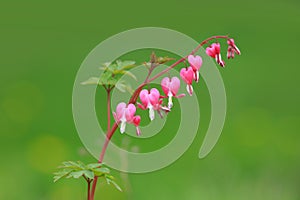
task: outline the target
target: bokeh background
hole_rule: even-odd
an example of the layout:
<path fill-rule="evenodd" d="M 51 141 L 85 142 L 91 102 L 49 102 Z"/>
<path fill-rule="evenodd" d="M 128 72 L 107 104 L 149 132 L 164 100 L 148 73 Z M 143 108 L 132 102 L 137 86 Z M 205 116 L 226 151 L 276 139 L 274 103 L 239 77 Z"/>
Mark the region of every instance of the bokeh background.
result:
<path fill-rule="evenodd" d="M 0 89 L 0 153 L 1 157 L 0 170 L 0 199 L 73 200 L 85 199 L 86 191 L 84 180 L 66 180 L 53 184 L 52 173 L 62 160 L 82 160 L 88 162 L 96 162 L 84 149 L 75 129 L 72 116 L 72 88 L 76 73 L 82 61 L 98 43 L 115 34 L 135 27 L 153 26 L 169 28 L 182 32 L 199 41 L 215 34 L 229 34 L 234 37 L 241 50 L 243 55 L 229 62 L 226 69 L 220 69 L 226 86 L 228 101 L 228 113 L 223 133 L 217 145 L 208 157 L 198 160 L 198 152 L 208 125 L 210 110 L 209 97 L 203 81 L 195 89 L 200 98 L 202 120 L 198 135 L 190 148 L 177 162 L 162 170 L 146 174 L 124 174 L 112 171 L 125 191 L 121 193 L 112 187 L 104 184 L 99 185 L 96 199 L 117 199 L 148 200 L 157 199 L 214 200 L 227 199 L 300 200 L 300 160 L 299 71 L 300 2 L 295 0 L 211 1 L 157 1 L 51 1 L 45 2 L 32 0 L 24 1 L 12 1 L 1 1 L 0 14 L 0 64 L 1 68 Z M 144 149 L 159 147 L 169 141 L 165 137 L 159 142 L 141 141 Z M 149 60 L 146 52 L 136 54 L 135 60 L 140 61 Z"/>

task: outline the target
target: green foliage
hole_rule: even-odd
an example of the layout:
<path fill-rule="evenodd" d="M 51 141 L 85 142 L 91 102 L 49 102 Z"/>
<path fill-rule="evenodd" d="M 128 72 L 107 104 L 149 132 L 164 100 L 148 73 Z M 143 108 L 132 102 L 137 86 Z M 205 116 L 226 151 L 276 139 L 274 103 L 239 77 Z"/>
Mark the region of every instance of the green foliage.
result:
<path fill-rule="evenodd" d="M 75 162 L 73 161 L 64 161 L 61 166 L 58 167 L 60 170 L 54 173 L 54 182 L 56 182 L 61 179 L 64 178 L 73 178 L 77 179 L 81 177 L 83 177 L 86 181 L 90 181 L 94 180 L 95 177 L 102 177 L 106 180 L 107 184 L 111 184 L 117 189 L 122 192 L 122 190 L 118 184 L 114 181 L 114 177 L 110 174 L 110 169 L 106 167 L 104 167 L 102 163 L 91 163 L 86 165 L 80 161 Z"/>
<path fill-rule="evenodd" d="M 99 84 L 99 80 L 101 80 L 97 77 L 90 77 L 89 79 L 81 83 L 83 85 L 88 85 Z"/>
<path fill-rule="evenodd" d="M 124 61 L 118 60 L 114 63 L 107 62 L 102 65 L 104 66 L 99 69 L 104 71 L 103 72 L 100 76 L 101 77 L 92 77 L 81 83 L 85 85 L 95 84 L 103 86 L 106 88 L 113 88 L 115 87 L 122 92 L 124 92 L 128 91 L 128 92 L 132 93 L 132 91 L 131 86 L 124 81 L 120 82 L 120 78 L 124 75 L 130 76 L 131 77 L 136 80 L 137 80 L 134 74 L 129 71 L 127 71 L 135 66 L 135 62 L 133 61 Z"/>
<path fill-rule="evenodd" d="M 106 180 L 107 184 L 113 184 L 113 186 L 117 189 L 122 192 L 122 190 L 118 184 L 114 181 L 114 177 L 110 175 L 107 174 L 105 175 L 104 176 Z"/>
<path fill-rule="evenodd" d="M 157 65 L 157 66 L 161 64 L 163 64 L 170 61 L 174 60 L 174 58 L 170 58 L 166 56 L 164 57 L 157 57 L 155 53 L 153 51 L 150 57 L 150 63 L 153 64 Z"/>
<path fill-rule="evenodd" d="M 168 56 L 162 57 L 157 57 L 155 53 L 153 51 L 150 57 L 150 61 L 148 62 L 143 63 L 146 67 L 146 68 L 150 70 L 152 67 L 152 69 L 160 65 L 170 61 L 174 60 L 174 58 L 169 58 Z"/>

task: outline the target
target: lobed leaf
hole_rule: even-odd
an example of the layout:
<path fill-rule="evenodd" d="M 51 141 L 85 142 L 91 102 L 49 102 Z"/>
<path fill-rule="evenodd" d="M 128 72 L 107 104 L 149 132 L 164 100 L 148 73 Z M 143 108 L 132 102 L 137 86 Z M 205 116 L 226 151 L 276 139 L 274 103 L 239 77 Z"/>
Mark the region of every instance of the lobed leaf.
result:
<path fill-rule="evenodd" d="M 65 169 L 61 170 L 57 172 L 54 173 L 55 177 L 54 175 L 54 182 L 56 182 L 60 179 L 65 177 L 73 170 L 69 169 Z"/>
<path fill-rule="evenodd" d="M 135 61 L 125 61 L 117 60 L 116 63 L 118 67 L 119 70 L 122 70 L 129 69 L 135 66 Z"/>
<path fill-rule="evenodd" d="M 108 185 L 113 184 L 113 186 L 117 189 L 122 192 L 122 190 L 120 186 L 113 180 L 114 178 L 114 177 L 110 175 L 106 175 L 105 177 L 107 184 L 110 184 Z"/>
<path fill-rule="evenodd" d="M 91 77 L 87 80 L 80 83 L 83 85 L 90 85 L 97 84 L 95 85 L 99 84 L 100 79 L 97 77 Z"/>
<path fill-rule="evenodd" d="M 86 165 L 87 169 L 92 169 L 101 167 L 103 164 L 101 163 L 91 163 Z"/>
<path fill-rule="evenodd" d="M 162 64 L 163 64 L 170 61 L 175 60 L 175 58 L 170 58 L 166 56 L 167 57 L 161 57 L 157 58 L 157 63 Z"/>
<path fill-rule="evenodd" d="M 82 176 L 83 176 L 84 172 L 84 170 L 79 170 L 81 171 L 74 171 L 69 174 L 66 178 L 78 178 Z"/>
<path fill-rule="evenodd" d="M 84 176 L 89 179 L 93 180 L 95 175 L 93 171 L 89 170 L 84 170 Z"/>
<path fill-rule="evenodd" d="M 104 177 L 105 181 L 106 180 L 107 184 L 111 184 L 117 189 L 122 192 L 122 190 L 118 184 L 114 181 L 114 177 L 110 174 L 110 169 L 106 167 L 105 166 L 104 168 L 102 163 L 91 163 L 86 165 L 80 161 L 75 162 L 73 161 L 64 161 L 61 166 L 59 166 L 60 170 L 56 172 L 54 172 L 54 182 L 56 182 L 61 179 L 64 178 L 73 178 L 77 179 L 81 177 L 83 177 L 86 179 L 93 180 L 95 176 L 100 177 Z"/>

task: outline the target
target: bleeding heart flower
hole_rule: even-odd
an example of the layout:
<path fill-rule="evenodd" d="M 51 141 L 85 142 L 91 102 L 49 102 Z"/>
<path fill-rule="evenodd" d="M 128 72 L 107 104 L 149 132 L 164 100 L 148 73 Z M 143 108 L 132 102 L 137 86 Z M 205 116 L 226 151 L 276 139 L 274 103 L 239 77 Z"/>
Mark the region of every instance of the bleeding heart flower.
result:
<path fill-rule="evenodd" d="M 120 131 L 123 135 L 124 131 L 125 133 L 126 123 L 134 124 L 136 126 L 137 134 L 140 135 L 140 131 L 139 126 L 138 128 L 141 119 L 140 116 L 135 116 L 136 108 L 134 104 L 130 104 L 126 105 L 126 103 L 122 102 L 118 104 L 116 108 L 116 112 L 117 113 L 113 112 L 113 115 L 115 119 L 118 124 L 120 123 Z"/>
<path fill-rule="evenodd" d="M 220 52 L 220 44 L 218 43 L 213 43 L 212 45 L 206 48 L 206 52 L 208 56 L 209 55 L 211 57 L 215 58 L 217 63 L 222 67 L 226 66 L 225 65 L 225 62 L 222 60 Z"/>
<path fill-rule="evenodd" d="M 147 109 L 149 109 L 149 116 L 151 121 L 153 120 L 155 116 L 154 115 L 154 110 L 157 110 L 159 113 L 161 108 L 162 109 L 161 103 L 162 105 L 162 100 L 160 99 L 160 95 L 159 91 L 155 88 L 152 88 L 150 91 L 150 93 L 148 90 L 144 89 L 140 92 L 139 96 L 142 103 L 143 104 L 138 104 L 139 107 L 144 110 Z"/>
<path fill-rule="evenodd" d="M 198 82 L 199 78 L 199 70 L 202 65 L 202 59 L 201 57 L 197 55 L 198 56 L 189 55 L 188 57 L 188 61 L 190 64 L 195 74 L 195 81 Z"/>
<path fill-rule="evenodd" d="M 177 93 L 180 87 L 180 82 L 179 78 L 175 77 L 169 78 L 170 77 L 166 77 L 162 79 L 161 83 L 162 89 L 168 99 L 168 108 L 171 109 L 173 105 L 172 98 L 173 97 L 179 98 L 185 96 L 184 94 L 177 95 Z"/>
<path fill-rule="evenodd" d="M 180 75 L 183 80 L 187 83 L 187 90 L 190 96 L 192 96 L 193 92 L 192 82 L 193 82 L 195 75 L 192 67 L 187 67 L 189 68 L 182 68 L 180 72 Z"/>
<path fill-rule="evenodd" d="M 237 46 L 235 44 L 233 39 L 228 39 L 227 42 L 228 45 L 227 56 L 228 59 L 233 58 L 234 58 L 235 54 L 235 53 L 239 55 L 241 55 L 241 53 Z"/>
<path fill-rule="evenodd" d="M 139 126 L 141 119 L 141 117 L 139 116 L 134 116 L 133 121 L 132 119 L 132 123 L 135 125 L 136 129 L 136 132 L 138 136 L 142 133 L 141 132 Z"/>

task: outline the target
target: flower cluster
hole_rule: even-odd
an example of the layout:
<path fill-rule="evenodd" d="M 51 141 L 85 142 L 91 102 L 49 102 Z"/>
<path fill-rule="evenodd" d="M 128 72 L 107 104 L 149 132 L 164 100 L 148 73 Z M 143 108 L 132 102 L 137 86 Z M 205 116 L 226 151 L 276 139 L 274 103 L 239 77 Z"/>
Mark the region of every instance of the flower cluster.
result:
<path fill-rule="evenodd" d="M 235 54 L 241 55 L 241 53 L 237 46 L 235 44 L 233 39 L 229 39 L 228 41 L 227 39 L 228 48 L 227 53 L 227 57 L 228 59 L 233 58 L 234 58 L 234 54 L 237 53 Z"/>
<path fill-rule="evenodd" d="M 173 98 L 180 98 L 185 96 L 185 94 L 178 94 L 180 86 L 180 79 L 177 77 L 164 77 L 161 82 L 161 87 L 164 94 L 165 95 L 161 95 L 158 89 L 154 88 L 150 89 L 144 89 L 139 92 L 140 103 L 137 103 L 138 107 L 143 110 L 149 110 L 149 117 L 151 121 L 155 118 L 155 110 L 162 118 L 162 111 L 166 113 L 170 112 L 173 106 Z M 126 103 L 122 102 L 117 105 L 116 112 L 113 113 L 115 119 L 118 125 L 120 125 L 120 132 L 123 133 L 125 132 L 126 123 L 132 124 L 136 127 L 137 135 L 140 135 L 141 132 L 139 126 L 141 120 L 141 116 L 135 115 L 136 111 L 135 105 L 131 103 L 127 105 Z M 185 67 L 180 70 L 180 76 L 182 80 L 186 83 L 186 88 L 189 95 L 192 96 L 193 94 L 193 89 L 192 85 L 195 80 L 196 84 L 199 80 L 199 71 L 202 65 L 202 58 L 198 55 L 195 56 L 191 54 L 186 57 L 189 64 L 189 66 Z M 215 59 L 217 63 L 222 67 L 225 67 L 225 62 L 222 60 L 221 53 L 220 43 L 217 42 L 212 44 L 206 48 L 206 54 L 211 57 Z M 235 54 L 241 55 L 241 52 L 235 44 L 233 39 L 228 39 L 227 42 L 228 46 L 227 53 L 227 59 L 234 58 Z M 163 99 L 165 98 L 169 100 L 166 106 L 163 105 Z"/>
<path fill-rule="evenodd" d="M 120 132 L 123 133 L 125 132 L 126 124 L 127 123 L 133 124 L 137 127 L 136 128 L 137 135 L 140 135 L 140 131 L 139 127 L 140 121 L 141 119 L 139 115 L 135 116 L 136 108 L 134 104 L 130 104 L 126 105 L 126 103 L 122 102 L 117 105 L 116 112 L 113 112 L 113 117 L 114 115 L 115 120 L 119 125 L 120 123 Z"/>
<path fill-rule="evenodd" d="M 190 65 L 190 66 L 186 68 L 182 68 L 180 72 L 180 75 L 182 79 L 187 85 L 187 90 L 190 96 L 191 95 L 193 94 L 193 90 L 192 83 L 194 81 L 198 82 L 199 80 L 199 72 L 200 68 L 202 65 L 202 58 L 199 56 L 188 55 L 188 61 Z"/>
<path fill-rule="evenodd" d="M 215 58 L 216 62 L 222 67 L 225 67 L 225 62 L 222 60 L 220 50 L 220 43 L 213 43 L 213 44 L 206 48 L 206 54 L 211 57 L 214 58 Z M 233 39 L 228 39 L 227 42 L 228 46 L 227 53 L 227 57 L 228 59 L 232 58 L 233 59 L 235 54 L 241 55 L 241 53 L 237 46 L 236 47 L 235 43 Z"/>

